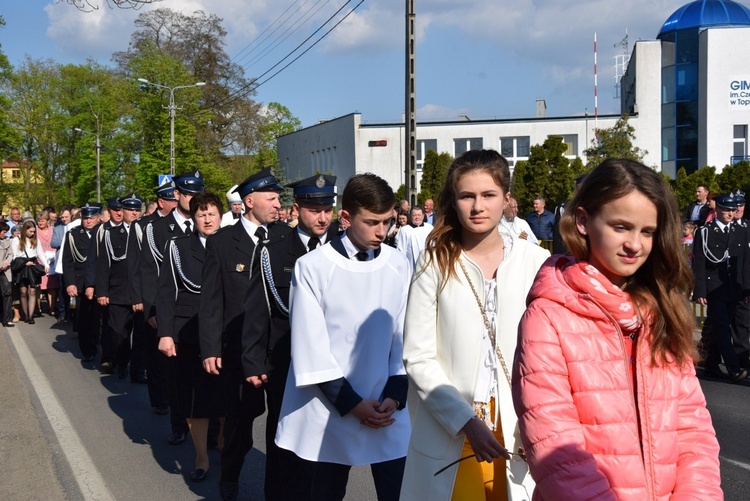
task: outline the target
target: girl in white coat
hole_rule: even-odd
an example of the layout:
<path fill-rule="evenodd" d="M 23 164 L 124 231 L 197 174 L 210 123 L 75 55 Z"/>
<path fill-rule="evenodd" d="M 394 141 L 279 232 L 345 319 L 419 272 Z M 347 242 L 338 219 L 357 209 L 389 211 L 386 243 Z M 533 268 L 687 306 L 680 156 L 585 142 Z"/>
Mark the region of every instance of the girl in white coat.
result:
<path fill-rule="evenodd" d="M 497 230 L 508 200 L 510 175 L 507 161 L 494 150 L 467 151 L 453 162 L 438 201 L 442 216 L 428 239 L 426 249 L 416 266 L 416 274 L 410 289 L 405 322 L 404 359 L 410 382 L 409 406 L 413 423 L 401 496 L 401 500 L 504 500 L 530 499 L 534 485 L 522 456 L 511 396 L 510 373 L 519 321 L 525 309 L 525 298 L 539 268 L 549 254 L 547 250 Z"/>

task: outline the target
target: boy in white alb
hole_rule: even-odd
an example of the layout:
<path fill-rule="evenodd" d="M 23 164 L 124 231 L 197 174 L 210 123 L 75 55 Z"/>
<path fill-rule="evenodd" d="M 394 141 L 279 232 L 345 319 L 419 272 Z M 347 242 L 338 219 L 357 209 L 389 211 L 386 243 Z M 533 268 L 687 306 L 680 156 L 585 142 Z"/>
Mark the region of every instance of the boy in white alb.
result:
<path fill-rule="evenodd" d="M 373 174 L 361 174 L 349 180 L 342 196 L 342 209 L 338 214 L 351 225 L 343 235 L 299 259 L 294 268 L 290 297 L 291 346 L 292 360 L 285 390 L 276 439 L 277 445 L 310 462 L 310 478 L 295 479 L 306 491 L 298 496 L 319 501 L 344 499 L 350 466 L 370 464 L 379 500 L 398 500 L 406 452 L 411 431 L 408 413 L 404 412 L 408 383 L 402 359 L 403 323 L 412 266 L 401 252 L 381 244 L 390 225 L 395 197 L 386 182 Z M 347 306 L 342 306 L 341 297 L 348 297 Z"/>

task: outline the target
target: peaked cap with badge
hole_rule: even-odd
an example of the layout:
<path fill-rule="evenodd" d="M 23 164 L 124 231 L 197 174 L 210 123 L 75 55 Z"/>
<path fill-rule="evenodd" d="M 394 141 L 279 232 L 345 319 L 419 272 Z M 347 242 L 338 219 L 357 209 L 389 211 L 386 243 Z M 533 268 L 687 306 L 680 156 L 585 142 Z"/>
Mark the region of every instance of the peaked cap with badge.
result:
<path fill-rule="evenodd" d="M 163 200 L 170 201 L 177 201 L 174 195 L 175 185 L 174 181 L 170 180 L 165 180 L 161 185 L 156 188 L 155 193 L 157 197 Z"/>
<path fill-rule="evenodd" d="M 297 202 L 307 202 L 321 204 L 335 204 L 337 192 L 336 187 L 336 176 L 324 175 L 321 174 L 307 178 L 288 184 L 287 187 L 293 189 L 294 197 Z"/>
<path fill-rule="evenodd" d="M 280 185 L 277 179 L 273 174 L 271 168 L 266 168 L 250 176 L 237 186 L 235 190 L 243 199 L 249 194 L 254 192 L 269 191 L 284 191 L 284 187 Z"/>
<path fill-rule="evenodd" d="M 195 194 L 204 192 L 205 188 L 202 173 L 198 170 L 180 174 L 173 179 L 174 184 L 176 189 L 182 193 L 191 194 Z"/>
<path fill-rule="evenodd" d="M 88 202 L 80 208 L 82 218 L 90 218 L 95 216 L 99 214 L 101 210 L 102 206 L 101 204 L 93 202 Z"/>
<path fill-rule="evenodd" d="M 119 198 L 114 197 L 107 199 L 107 205 L 109 209 L 117 210 L 121 210 L 122 209 L 122 205 Z"/>
<path fill-rule="evenodd" d="M 133 193 L 124 197 L 120 198 L 120 203 L 123 209 L 132 210 L 142 210 L 143 201 L 137 194 Z"/>

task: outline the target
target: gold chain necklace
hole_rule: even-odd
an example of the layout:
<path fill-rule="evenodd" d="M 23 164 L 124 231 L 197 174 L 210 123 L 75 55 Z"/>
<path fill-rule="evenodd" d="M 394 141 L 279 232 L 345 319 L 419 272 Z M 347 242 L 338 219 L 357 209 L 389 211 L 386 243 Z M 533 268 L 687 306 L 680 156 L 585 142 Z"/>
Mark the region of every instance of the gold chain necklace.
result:
<path fill-rule="evenodd" d="M 488 332 L 492 346 L 500 362 L 508 383 L 512 389 L 512 383 L 510 374 L 501 351 L 496 341 L 496 336 L 494 331 L 488 318 L 484 307 L 464 265 L 460 258 L 458 261 L 463 272 L 474 295 L 478 306 L 481 312 L 485 326 Z"/>

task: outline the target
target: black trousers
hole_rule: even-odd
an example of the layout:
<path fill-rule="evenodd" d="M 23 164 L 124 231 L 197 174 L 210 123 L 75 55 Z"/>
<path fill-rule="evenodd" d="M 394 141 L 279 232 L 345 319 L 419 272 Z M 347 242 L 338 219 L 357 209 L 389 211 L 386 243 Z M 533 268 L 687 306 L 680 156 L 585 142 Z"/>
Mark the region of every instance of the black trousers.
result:
<path fill-rule="evenodd" d="M 13 288 L 12 284 L 5 275 L 5 272 L 0 272 L 0 292 L 2 304 L 2 325 L 13 321 L 13 300 L 12 296 Z"/>
<path fill-rule="evenodd" d="M 85 295 L 81 294 L 77 298 L 77 308 L 70 311 L 75 311 L 75 317 L 77 321 L 78 340 L 79 348 L 83 357 L 94 357 L 97 353 L 97 347 L 99 340 L 101 308 L 96 299 L 88 300 Z"/>
<path fill-rule="evenodd" d="M 739 365 L 736 354 L 732 345 L 733 325 L 738 309 L 739 302 L 709 299 L 707 309 L 706 323 L 709 324 L 709 329 L 705 331 L 708 336 L 703 342 L 708 345 L 705 363 L 706 368 L 717 369 L 722 358 L 729 374 L 739 371 Z"/>
<path fill-rule="evenodd" d="M 745 367 L 750 367 L 750 304 L 742 301 L 737 305 L 734 319 L 732 333 L 732 338 L 734 349 L 738 359 L 739 364 Z"/>
<path fill-rule="evenodd" d="M 312 463 L 302 460 L 294 454 L 278 447 L 275 443 L 275 439 L 288 372 L 288 366 L 273 369 L 269 374 L 268 383 L 262 387 L 266 393 L 267 411 L 266 434 L 266 465 L 264 489 L 266 501 L 297 500 L 298 492 L 293 490 L 287 497 L 284 484 L 290 482 L 299 487 L 302 479 L 306 478 L 310 479 L 312 472 L 308 471 Z"/>
<path fill-rule="evenodd" d="M 166 368 L 166 361 L 168 357 L 164 356 L 158 349 L 158 341 L 157 332 L 147 323 L 143 312 L 137 312 L 134 316 L 133 351 L 140 347 L 143 366 L 146 371 L 148 378 L 147 382 L 150 404 L 154 406 L 169 405 L 169 385 Z M 131 373 L 136 372 L 139 367 L 131 368 Z M 136 343 L 136 339 L 140 341 L 140 346 Z"/>
<path fill-rule="evenodd" d="M 224 425 L 224 446 L 221 452 L 221 482 L 238 482 L 243 467 L 246 454 L 251 450 L 253 445 L 252 428 L 254 419 L 264 413 L 263 389 L 256 389 L 251 383 L 243 382 L 241 368 L 231 369 L 227 367 L 223 375 L 227 412 Z"/>
<path fill-rule="evenodd" d="M 131 360 L 131 336 L 133 329 L 134 318 L 131 305 L 108 304 L 108 325 L 106 330 L 102 334 L 102 362 L 108 362 L 114 364 L 121 370 L 128 366 Z"/>
<path fill-rule="evenodd" d="M 297 460 L 308 464 L 306 468 L 301 471 L 302 475 L 294 479 L 285 477 L 283 499 L 290 501 L 294 500 L 315 501 L 340 501 L 344 499 L 351 466 L 333 463 L 307 461 L 297 457 Z M 370 465 L 377 495 L 378 501 L 399 501 L 406 457 L 400 458 Z M 292 452 L 284 451 L 288 454 Z"/>

